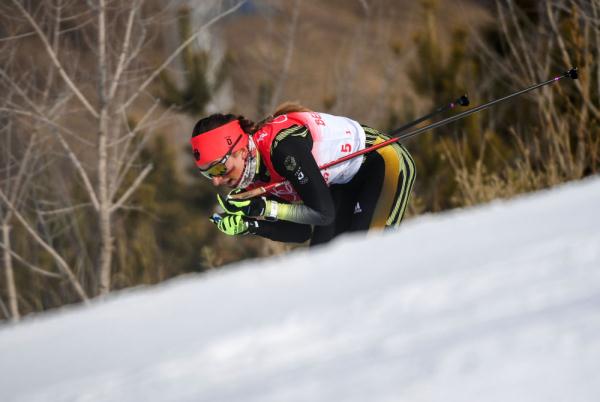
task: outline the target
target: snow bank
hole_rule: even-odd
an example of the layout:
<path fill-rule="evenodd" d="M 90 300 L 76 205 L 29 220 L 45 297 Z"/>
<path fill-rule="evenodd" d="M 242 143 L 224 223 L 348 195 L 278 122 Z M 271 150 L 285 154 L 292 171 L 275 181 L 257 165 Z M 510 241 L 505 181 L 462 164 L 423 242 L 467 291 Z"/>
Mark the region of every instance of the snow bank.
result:
<path fill-rule="evenodd" d="M 183 277 L 155 287 L 122 292 L 88 307 L 64 308 L 0 330 L 0 401 L 254 401 L 259 402 L 354 401 L 597 401 L 600 390 L 600 179 L 595 178 L 510 201 L 410 220 L 397 232 L 343 238 L 326 247 L 267 260 L 251 261 L 208 275 Z"/>

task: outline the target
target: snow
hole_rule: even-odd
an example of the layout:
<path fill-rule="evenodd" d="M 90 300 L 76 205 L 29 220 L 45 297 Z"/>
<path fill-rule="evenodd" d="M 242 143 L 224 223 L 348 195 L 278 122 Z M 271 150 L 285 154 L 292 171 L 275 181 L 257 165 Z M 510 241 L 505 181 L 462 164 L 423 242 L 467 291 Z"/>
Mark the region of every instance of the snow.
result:
<path fill-rule="evenodd" d="M 0 327 L 0 401 L 247 401 L 251 402 L 362 401 L 544 401 L 599 401 L 600 393 L 600 178 L 596 177 L 512 200 L 408 220 L 398 232 L 344 237 L 328 246 L 272 259 L 248 261 L 207 275 L 188 275 L 154 287 L 143 287 L 115 294 L 91 305 L 65 308 L 26 319 L 23 323 Z"/>

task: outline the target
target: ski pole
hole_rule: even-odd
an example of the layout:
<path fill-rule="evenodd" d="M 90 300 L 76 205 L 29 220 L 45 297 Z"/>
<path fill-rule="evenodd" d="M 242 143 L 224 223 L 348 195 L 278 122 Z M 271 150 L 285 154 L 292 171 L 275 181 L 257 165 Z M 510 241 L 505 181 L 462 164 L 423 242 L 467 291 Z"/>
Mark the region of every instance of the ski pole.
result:
<path fill-rule="evenodd" d="M 489 102 L 461 113 L 412 131 L 403 134 L 367 148 L 363 149 L 340 158 L 318 167 L 322 170 L 383 147 L 407 138 L 415 136 L 426 131 L 432 130 L 448 124 L 507 100 L 526 93 L 538 88 L 551 84 L 567 77 L 574 79 L 578 79 L 578 71 L 576 66 L 563 74 L 543 82 L 531 86 L 498 99 Z M 246 199 L 261 195 L 272 189 L 285 183 L 285 182 L 271 183 L 248 191 L 243 193 L 232 195 L 231 198 L 236 199 Z"/>
<path fill-rule="evenodd" d="M 415 120 L 393 130 L 389 135 L 389 136 L 393 137 L 411 127 L 415 126 L 420 123 L 438 114 L 454 108 L 457 105 L 464 106 L 468 106 L 470 102 L 466 94 L 461 96 L 455 100 L 445 105 L 440 107 L 429 113 Z"/>

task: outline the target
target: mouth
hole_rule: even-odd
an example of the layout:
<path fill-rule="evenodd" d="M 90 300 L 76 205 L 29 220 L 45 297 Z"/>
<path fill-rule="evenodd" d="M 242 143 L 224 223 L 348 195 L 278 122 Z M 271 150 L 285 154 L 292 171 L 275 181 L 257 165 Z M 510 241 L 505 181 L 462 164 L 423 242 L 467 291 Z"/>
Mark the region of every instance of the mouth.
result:
<path fill-rule="evenodd" d="M 247 157 L 244 161 L 244 165 L 242 169 L 240 170 L 239 175 L 239 176 L 233 185 L 230 185 L 231 188 L 238 188 L 238 187 L 242 181 L 243 177 L 244 177 L 244 173 L 246 170 L 248 162 L 248 158 Z"/>

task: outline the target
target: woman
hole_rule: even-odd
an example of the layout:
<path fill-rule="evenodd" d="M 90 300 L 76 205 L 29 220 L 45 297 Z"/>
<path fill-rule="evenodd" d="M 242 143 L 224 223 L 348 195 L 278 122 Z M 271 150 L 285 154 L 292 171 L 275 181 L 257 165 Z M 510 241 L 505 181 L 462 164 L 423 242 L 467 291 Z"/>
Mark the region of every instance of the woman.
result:
<path fill-rule="evenodd" d="M 215 114 L 198 121 L 193 129 L 191 144 L 198 169 L 217 186 L 224 186 L 234 189 L 229 195 L 274 182 L 288 182 L 269 191 L 266 196 L 242 201 L 216 195 L 223 210 L 223 214 L 215 214 L 211 219 L 223 233 L 230 235 L 253 234 L 283 242 L 303 242 L 310 239 L 312 245 L 325 243 L 342 233 L 397 227 L 403 217 L 413 185 L 416 171 L 413 159 L 402 145 L 394 143 L 323 170 L 319 166 L 364 148 L 385 141 L 389 137 L 347 118 L 314 112 L 294 104 L 285 104 L 268 120 L 256 124 L 240 116 Z"/>

